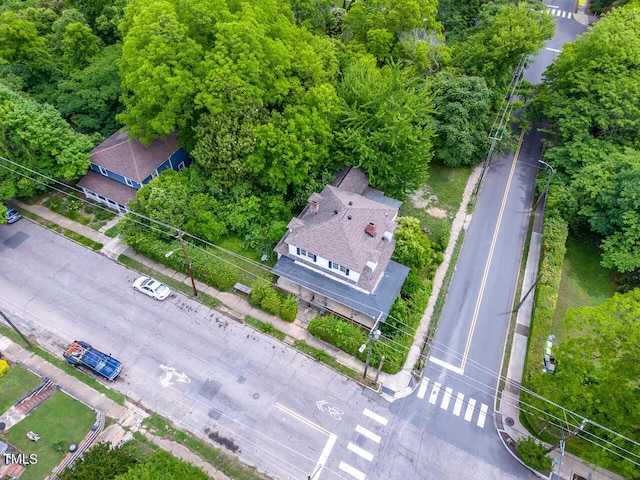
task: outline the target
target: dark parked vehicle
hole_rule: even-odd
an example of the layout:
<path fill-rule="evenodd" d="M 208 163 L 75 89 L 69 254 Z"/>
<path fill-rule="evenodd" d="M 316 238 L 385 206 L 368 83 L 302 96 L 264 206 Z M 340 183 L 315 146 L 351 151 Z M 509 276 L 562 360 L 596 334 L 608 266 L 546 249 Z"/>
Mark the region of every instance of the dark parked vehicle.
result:
<path fill-rule="evenodd" d="M 22 216 L 18 211 L 11 207 L 7 205 L 5 205 L 7 212 L 5 213 L 5 217 L 7 224 L 11 224 L 16 222 L 17 221 L 22 218 Z"/>
<path fill-rule="evenodd" d="M 85 366 L 109 380 L 114 380 L 118 376 L 122 369 L 122 363 L 116 359 L 95 349 L 89 344 L 83 341 L 76 340 L 68 347 L 64 354 L 64 357 L 68 363 L 76 367 L 81 365 Z"/>

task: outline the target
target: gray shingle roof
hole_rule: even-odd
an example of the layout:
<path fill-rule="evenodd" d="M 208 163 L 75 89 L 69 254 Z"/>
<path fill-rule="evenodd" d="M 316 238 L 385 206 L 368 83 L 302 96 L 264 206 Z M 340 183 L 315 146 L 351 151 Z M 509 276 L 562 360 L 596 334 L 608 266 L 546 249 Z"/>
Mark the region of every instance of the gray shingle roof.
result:
<path fill-rule="evenodd" d="M 78 185 L 97 194 L 114 201 L 122 205 L 126 206 L 129 201 L 134 199 L 136 195 L 136 190 L 133 188 L 118 182 L 114 180 L 92 171 L 89 171 L 78 183 Z"/>
<path fill-rule="evenodd" d="M 180 148 L 177 143 L 176 135 L 172 134 L 164 139 L 157 138 L 147 147 L 135 139 L 130 139 L 125 132 L 120 131 L 115 133 L 91 151 L 91 162 L 104 168 L 127 177 L 140 183 L 151 174 L 155 169 Z"/>
<path fill-rule="evenodd" d="M 382 235 L 385 231 L 393 232 L 397 226 L 394 221 L 397 210 L 364 197 L 329 185 L 319 195 L 319 210 L 315 214 L 305 210 L 296 225 L 290 223 L 291 231 L 287 239 L 287 243 L 308 251 L 360 273 L 364 270 L 367 261 L 379 262 L 390 257 L 396 243 L 383 240 Z M 376 224 L 376 235 L 372 237 L 366 233 L 365 229 L 370 222 Z"/>
<path fill-rule="evenodd" d="M 283 256 L 278 261 L 272 270 L 274 274 L 286 278 L 307 289 L 365 314 L 375 319 L 382 313 L 382 321 L 386 318 L 409 272 L 409 268 L 393 261 L 389 262 L 384 270 L 378 286 L 374 293 L 369 294 L 349 287 L 341 283 L 300 265 L 296 263 L 291 259 Z"/>
<path fill-rule="evenodd" d="M 395 220 L 400 202 L 383 196 L 382 192 L 371 189 L 375 194 L 372 199 L 361 195 L 369 190 L 365 175 L 354 167 L 340 173 L 336 181 L 324 188 L 321 193 L 313 193 L 309 199 L 309 205 L 313 202 L 317 202 L 317 212 L 308 206 L 302 211 L 300 215 L 289 222 L 287 233 L 274 250 L 284 256 L 289 256 L 288 245 L 300 248 L 360 274 L 357 286 L 370 292 L 375 289 L 392 254 L 395 247 L 395 240 L 382 238 L 385 232 L 393 233 L 397 226 Z M 371 236 L 365 230 L 370 223 L 375 224 L 375 235 Z M 345 281 L 350 281 L 331 270 L 323 270 L 326 274 L 338 277 Z M 366 265 L 369 261 L 377 265 L 373 271 Z M 296 262 L 305 262 L 304 258 L 294 257 Z M 320 268 L 316 264 L 309 264 L 313 268 Z"/>

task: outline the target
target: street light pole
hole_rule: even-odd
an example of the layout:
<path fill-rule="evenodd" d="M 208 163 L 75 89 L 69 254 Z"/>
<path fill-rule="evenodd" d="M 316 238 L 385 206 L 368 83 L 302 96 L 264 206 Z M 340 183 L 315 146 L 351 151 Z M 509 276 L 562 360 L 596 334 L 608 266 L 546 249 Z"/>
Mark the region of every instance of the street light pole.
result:
<path fill-rule="evenodd" d="M 367 380 L 367 373 L 369 365 L 370 358 L 372 350 L 373 341 L 379 339 L 381 335 L 381 331 L 377 329 L 381 317 L 383 312 L 381 312 L 373 326 L 369 334 L 369 342 L 367 355 L 365 365 L 364 375 L 364 379 L 365 385 Z"/>
<path fill-rule="evenodd" d="M 549 168 L 551 172 L 548 177 L 547 182 L 543 191 L 543 192 L 538 198 L 532 210 L 533 211 L 535 211 L 541 198 L 545 197 L 546 198 L 551 181 L 553 177 L 556 173 L 556 170 L 549 164 L 548 163 L 541 160 L 538 160 L 538 162 L 543 164 Z"/>
<path fill-rule="evenodd" d="M 178 235 L 182 251 L 184 256 L 185 262 L 191 281 L 195 297 L 198 297 L 198 293 L 196 287 L 193 274 L 191 265 L 189 261 L 186 249 L 184 244 L 183 237 L 183 232 L 179 230 L 179 235 Z"/>

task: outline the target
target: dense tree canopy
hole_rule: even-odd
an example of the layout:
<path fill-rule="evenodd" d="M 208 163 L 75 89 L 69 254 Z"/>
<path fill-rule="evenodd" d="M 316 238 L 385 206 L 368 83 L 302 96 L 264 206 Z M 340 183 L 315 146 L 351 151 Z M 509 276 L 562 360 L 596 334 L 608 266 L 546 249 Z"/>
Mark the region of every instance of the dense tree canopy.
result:
<path fill-rule="evenodd" d="M 74 179 L 86 173 L 89 165 L 89 152 L 93 146 L 89 137 L 74 132 L 53 107 L 37 103 L 14 91 L 0 83 L 0 131 L 4 133 L 0 138 L 0 156 L 4 157 L 43 174 L 58 179 Z M 31 180 L 10 171 L 16 169 L 33 177 L 33 174 L 25 172 L 6 162 L 0 161 L 7 169 L 0 169 L 0 198 L 10 198 L 18 196 L 28 196 L 34 193 L 38 185 Z M 45 180 L 37 178 L 46 184 Z"/>
<path fill-rule="evenodd" d="M 339 143 L 337 155 L 344 164 L 356 166 L 365 172 L 371 184 L 393 197 L 404 198 L 408 191 L 412 191 L 424 184 L 428 175 L 428 165 L 432 155 L 431 143 L 433 134 L 432 116 L 434 112 L 433 94 L 425 81 L 416 78 L 396 64 L 378 68 L 372 59 L 363 57 L 352 63 L 345 71 L 339 90 L 343 102 L 343 111 L 336 136 Z"/>
<path fill-rule="evenodd" d="M 516 4 L 506 3 L 500 5 L 492 2 L 485 5 L 479 14 L 473 34 L 465 40 L 453 46 L 452 67 L 467 75 L 483 77 L 490 87 L 502 88 L 508 84 L 515 68 L 524 56 L 535 53 L 542 47 L 545 41 L 553 36 L 555 25 L 553 18 L 546 10 L 542 3 L 534 0 L 521 2 Z"/>
<path fill-rule="evenodd" d="M 380 64 L 403 60 L 408 60 L 419 66 L 420 70 L 429 69 L 439 56 L 440 34 L 443 28 L 436 19 L 438 6 L 435 0 L 382 0 L 375 2 L 352 2 L 344 19 L 342 30 L 343 36 L 348 43 L 355 43 L 363 47 L 366 52 L 374 56 Z"/>
<path fill-rule="evenodd" d="M 571 336 L 553 348 L 557 363 L 555 375 L 541 374 L 532 379 L 536 392 L 593 421 L 607 426 L 612 430 L 631 438 L 637 438 L 637 427 L 640 423 L 640 412 L 637 387 L 640 377 L 640 288 L 624 294 L 617 294 L 599 306 L 569 309 L 565 321 L 567 330 L 572 332 Z M 640 454 L 638 447 L 622 442 L 620 437 L 609 432 L 591 429 L 599 436 Z M 638 478 L 640 470 L 630 462 L 617 459 L 618 468 L 629 478 Z M 603 449 L 592 449 L 590 461 L 599 461 L 598 456 L 607 455 Z M 543 410 L 549 410 L 549 404 L 543 404 Z"/>
<path fill-rule="evenodd" d="M 435 118 L 436 122 L 434 146 L 435 160 L 452 167 L 463 165 L 473 165 L 479 163 L 488 150 L 489 144 L 486 128 L 491 107 L 492 97 L 491 92 L 483 78 L 477 77 L 456 76 L 449 71 L 444 71 L 436 73 L 432 78 L 431 86 L 435 93 L 435 104 L 437 112 Z"/>
<path fill-rule="evenodd" d="M 533 103 L 549 122 L 549 131 L 555 140 L 544 157 L 559 171 L 558 181 L 570 187 L 557 190 L 562 193 L 557 205 L 575 229 L 590 231 L 602 239 L 603 265 L 625 273 L 640 270 L 640 205 L 637 200 L 638 168 L 640 145 L 640 17 L 640 9 L 630 6 L 613 10 L 574 43 L 566 45 L 561 54 L 545 73 L 545 81 Z"/>

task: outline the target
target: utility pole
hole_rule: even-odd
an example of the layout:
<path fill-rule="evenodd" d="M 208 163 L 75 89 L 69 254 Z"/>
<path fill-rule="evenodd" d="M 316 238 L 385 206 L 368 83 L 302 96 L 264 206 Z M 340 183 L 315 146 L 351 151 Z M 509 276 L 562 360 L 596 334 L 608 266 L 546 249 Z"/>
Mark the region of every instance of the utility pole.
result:
<path fill-rule="evenodd" d="M 559 442 L 548 449 L 546 453 L 549 453 L 556 449 L 556 448 L 561 447 L 563 454 L 564 452 L 564 447 L 566 442 L 569 438 L 576 435 L 583 430 L 586 425 L 588 421 L 586 418 L 582 420 L 581 424 L 572 431 L 562 438 Z"/>
<path fill-rule="evenodd" d="M 183 237 L 183 232 L 179 230 L 179 235 L 178 235 L 182 251 L 184 256 L 185 262 L 191 281 L 194 294 L 195 297 L 198 297 L 198 293 L 196 287 L 193 274 L 191 265 L 189 261 L 186 249 L 184 244 Z"/>
<path fill-rule="evenodd" d="M 369 337 L 369 342 L 367 355 L 365 364 L 364 377 L 364 381 L 366 385 L 367 379 L 367 373 L 369 365 L 370 358 L 372 350 L 373 341 L 379 339 L 381 334 L 380 330 L 376 329 L 380 321 L 381 315 L 382 317 L 382 312 L 381 312 L 373 326 L 370 332 Z M 365 346 L 363 344 L 361 347 Z"/>
<path fill-rule="evenodd" d="M 23 334 L 11 321 L 1 310 L 0 314 L 12 328 L 16 331 L 29 347 L 33 346 L 32 345 L 31 343 Z"/>
<path fill-rule="evenodd" d="M 551 181 L 553 177 L 556 173 L 556 170 L 549 164 L 548 163 L 541 160 L 538 160 L 538 162 L 543 164 L 547 166 L 551 171 L 548 177 L 547 182 L 543 191 L 538 198 L 532 210 L 533 211 L 535 211 L 537 206 L 539 202 L 543 197 L 546 198 Z"/>

